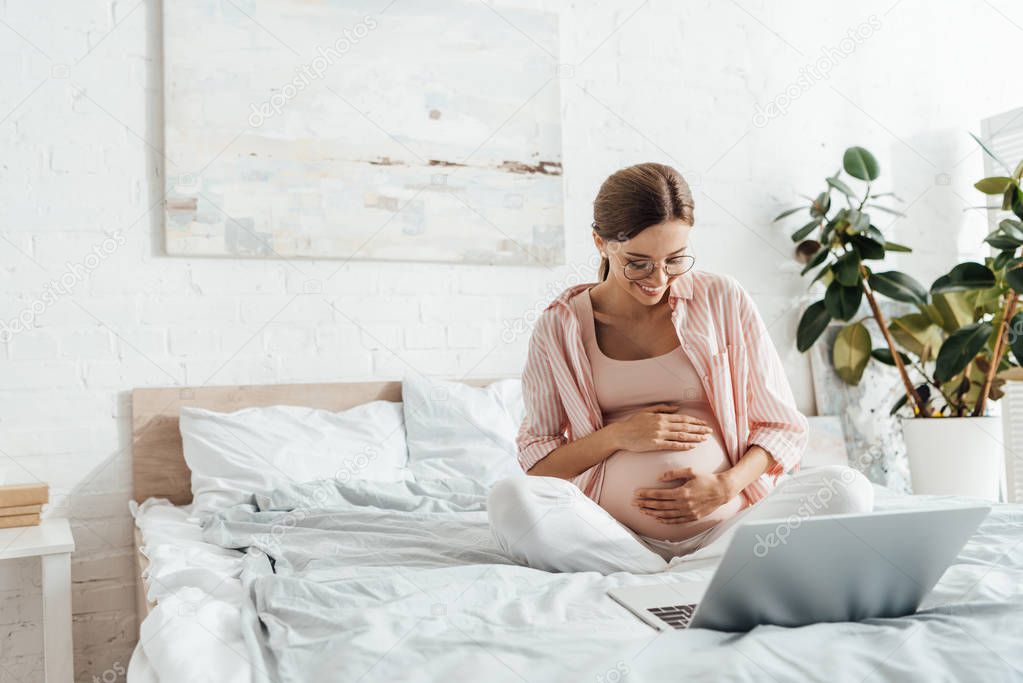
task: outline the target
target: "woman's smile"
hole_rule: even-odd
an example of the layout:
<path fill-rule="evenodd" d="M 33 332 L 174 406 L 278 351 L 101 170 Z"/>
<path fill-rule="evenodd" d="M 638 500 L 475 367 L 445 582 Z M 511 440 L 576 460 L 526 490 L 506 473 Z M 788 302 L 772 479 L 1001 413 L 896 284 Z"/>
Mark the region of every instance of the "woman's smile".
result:
<path fill-rule="evenodd" d="M 654 288 L 649 287 L 642 285 L 638 283 L 634 283 L 640 291 L 646 295 L 651 296 L 657 296 L 664 292 L 664 285 Z"/>

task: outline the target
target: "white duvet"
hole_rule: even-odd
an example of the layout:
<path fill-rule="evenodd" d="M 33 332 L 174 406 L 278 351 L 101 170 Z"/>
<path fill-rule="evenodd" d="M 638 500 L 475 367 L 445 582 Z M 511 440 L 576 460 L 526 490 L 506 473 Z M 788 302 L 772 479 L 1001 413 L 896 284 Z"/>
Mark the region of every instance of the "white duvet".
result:
<path fill-rule="evenodd" d="M 384 485 L 365 484 L 339 502 L 334 499 L 288 523 L 277 513 L 241 514 L 212 531 L 219 544 L 208 543 L 184 510 L 164 504 L 144 504 L 137 517 L 150 561 L 150 597 L 160 603 L 142 625 L 139 645 L 129 673 L 132 680 L 197 681 L 305 680 L 314 681 L 507 681 L 822 680 L 947 680 L 994 681 L 1023 679 L 1023 506 L 996 506 L 916 615 L 907 618 L 786 629 L 764 626 L 742 636 L 697 630 L 658 634 L 609 599 L 605 592 L 614 585 L 708 579 L 713 562 L 682 563 L 663 575 L 552 574 L 512 565 L 500 557 L 489 534 L 485 515 L 457 487 L 404 494 Z M 244 605 L 258 611 L 269 660 L 257 655 L 246 638 Z M 897 496 L 877 487 L 877 508 L 896 509 L 935 504 L 936 499 Z M 279 551 L 276 575 L 242 586 L 243 571 Z M 223 548 L 250 534 L 255 543 L 247 553 Z M 275 544 L 274 525 L 288 547 Z M 252 599 L 255 584 L 270 588 Z"/>

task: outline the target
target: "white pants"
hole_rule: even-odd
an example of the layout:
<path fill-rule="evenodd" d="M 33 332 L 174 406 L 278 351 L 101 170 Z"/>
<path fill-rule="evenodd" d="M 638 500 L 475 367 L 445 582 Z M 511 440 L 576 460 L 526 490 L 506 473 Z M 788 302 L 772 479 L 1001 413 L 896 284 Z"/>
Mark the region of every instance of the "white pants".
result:
<path fill-rule="evenodd" d="M 579 571 L 653 573 L 666 570 L 672 558 L 698 559 L 722 554 L 740 522 L 831 514 L 870 512 L 873 507 L 873 487 L 863 475 L 848 467 L 828 466 L 801 471 L 785 479 L 765 498 L 728 519 L 692 538 L 677 542 L 659 541 L 639 536 L 619 522 L 567 480 L 551 477 L 530 476 L 507 478 L 496 483 L 489 494 L 488 509 L 490 528 L 499 546 L 516 562 L 538 569 L 560 572 Z"/>

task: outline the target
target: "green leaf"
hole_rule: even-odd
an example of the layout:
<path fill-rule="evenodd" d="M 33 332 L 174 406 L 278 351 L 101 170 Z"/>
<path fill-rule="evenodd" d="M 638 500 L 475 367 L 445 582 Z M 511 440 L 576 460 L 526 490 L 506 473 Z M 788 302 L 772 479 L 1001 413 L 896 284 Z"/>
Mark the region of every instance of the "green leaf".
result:
<path fill-rule="evenodd" d="M 1002 295 L 1001 287 L 993 287 L 985 290 L 977 290 L 976 307 L 989 309 L 989 312 L 1001 310 L 1000 302 Z"/>
<path fill-rule="evenodd" d="M 843 181 L 839 180 L 836 173 L 836 176 L 825 178 L 829 186 L 841 192 L 848 197 L 852 198 L 856 196 L 854 192 Z"/>
<path fill-rule="evenodd" d="M 869 215 L 856 209 L 851 209 L 846 212 L 845 218 L 850 223 L 847 232 L 855 234 L 866 230 L 870 225 L 870 220 Z"/>
<path fill-rule="evenodd" d="M 992 324 L 985 322 L 979 322 L 964 327 L 951 334 L 942 345 L 936 359 L 934 378 L 938 381 L 944 383 L 965 369 L 967 365 L 984 347 L 993 330 Z"/>
<path fill-rule="evenodd" d="M 936 321 L 945 331 L 950 333 L 974 321 L 974 311 L 975 305 L 970 297 L 965 292 L 945 292 L 932 295 L 933 306 L 941 320 Z"/>
<path fill-rule="evenodd" d="M 844 208 L 838 211 L 836 215 L 827 222 L 822 232 L 821 241 L 828 244 L 835 233 L 843 234 L 848 224 L 847 217 L 849 210 Z"/>
<path fill-rule="evenodd" d="M 859 253 L 862 259 L 874 259 L 876 260 L 885 258 L 885 247 L 880 243 L 863 235 L 854 235 L 851 240 L 852 243 Z"/>
<path fill-rule="evenodd" d="M 773 219 L 772 222 L 776 222 L 788 216 L 808 208 L 803 206 L 792 208 L 784 211 Z"/>
<path fill-rule="evenodd" d="M 797 347 L 800 352 L 804 352 L 810 349 L 827 327 L 831 319 L 826 309 L 825 302 L 821 300 L 810 305 L 801 317 L 797 331 Z"/>
<path fill-rule="evenodd" d="M 999 195 L 1004 193 L 1013 181 L 1011 178 L 1003 176 L 995 176 L 982 179 L 974 184 L 975 188 L 985 194 L 990 195 Z"/>
<path fill-rule="evenodd" d="M 896 201 L 903 202 L 901 198 L 893 192 L 885 192 L 883 193 L 873 194 L 872 197 L 875 198 L 879 198 L 889 196 L 893 197 Z"/>
<path fill-rule="evenodd" d="M 816 228 L 820 225 L 820 219 L 815 219 L 794 232 L 791 236 L 792 242 L 799 242 L 805 238 Z"/>
<path fill-rule="evenodd" d="M 842 329 L 837 335 L 833 349 L 832 358 L 836 372 L 847 384 L 857 385 L 871 356 L 871 340 L 869 332 L 862 323 L 857 322 L 849 325 Z"/>
<path fill-rule="evenodd" d="M 849 320 L 855 315 L 860 306 L 863 294 L 862 288 L 858 286 L 850 287 L 844 286 L 837 280 L 833 280 L 826 290 L 824 301 L 827 311 L 832 319 Z"/>
<path fill-rule="evenodd" d="M 811 270 L 822 263 L 826 259 L 830 252 L 826 247 L 821 247 L 804 267 L 801 272 L 801 275 L 804 275 Z"/>
<path fill-rule="evenodd" d="M 937 306 L 933 303 L 929 304 L 919 305 L 920 311 L 926 315 L 933 324 L 944 326 L 944 320 Z"/>
<path fill-rule="evenodd" d="M 1015 239 L 1001 234 L 1000 231 L 995 231 L 986 236 L 984 241 L 994 248 L 1001 250 L 1012 250 L 1017 248 L 1023 244 L 1023 240 Z"/>
<path fill-rule="evenodd" d="M 888 271 L 880 273 L 872 273 L 868 280 L 870 287 L 875 291 L 895 300 L 922 305 L 927 303 L 928 296 L 927 291 L 921 284 L 911 277 L 898 271 Z"/>
<path fill-rule="evenodd" d="M 1008 171 L 1008 166 L 987 147 L 982 140 L 975 135 L 971 132 L 970 134 L 977 143 L 987 155 L 999 164 Z"/>
<path fill-rule="evenodd" d="M 885 244 L 886 251 L 895 252 L 905 252 L 907 253 L 913 250 L 909 247 L 886 239 Z"/>
<path fill-rule="evenodd" d="M 866 227 L 861 233 L 862 236 L 867 237 L 877 242 L 883 246 L 886 244 L 886 240 L 882 232 L 875 226 L 871 224 Z"/>
<path fill-rule="evenodd" d="M 890 366 L 896 366 L 890 349 L 886 347 L 880 347 L 871 351 L 871 356 L 880 362 Z M 904 364 L 909 365 L 911 361 L 908 355 L 900 351 L 898 353 L 900 358 Z"/>
<path fill-rule="evenodd" d="M 1000 270 L 1008 265 L 1013 259 L 1015 253 L 1014 249 L 1002 250 L 994 259 L 992 267 L 996 270 Z"/>
<path fill-rule="evenodd" d="M 1018 364 L 1023 365 L 1023 312 L 1017 312 L 1011 320 L 1008 329 L 1008 337 L 1009 347 L 1014 355 Z"/>
<path fill-rule="evenodd" d="M 889 415 L 893 416 L 907 403 L 909 398 L 908 394 L 903 394 L 896 402 L 891 409 Z"/>
<path fill-rule="evenodd" d="M 1023 293 L 1023 268 L 1017 267 L 1010 270 L 1007 270 L 1005 274 L 1005 280 L 1010 287 L 1018 293 Z"/>
<path fill-rule="evenodd" d="M 1003 196 L 1002 209 L 1007 211 L 1013 209 L 1015 203 L 1017 198 L 1017 189 L 1015 184 L 1011 183 L 1006 188 Z"/>
<path fill-rule="evenodd" d="M 816 198 L 811 205 L 810 210 L 811 215 L 819 218 L 824 216 L 830 208 L 830 196 L 828 192 L 821 192 Z"/>
<path fill-rule="evenodd" d="M 836 260 L 833 269 L 837 281 L 846 286 L 855 286 L 859 285 L 860 279 L 860 274 L 859 270 L 860 262 L 860 258 L 857 252 L 854 250 L 845 253 Z"/>
<path fill-rule="evenodd" d="M 941 292 L 973 290 L 978 289 L 986 289 L 995 285 L 996 278 L 993 272 L 984 265 L 973 262 L 965 262 L 955 266 L 947 275 L 939 277 L 932 285 L 930 290 L 932 294 Z"/>
<path fill-rule="evenodd" d="M 825 224 L 821 234 L 820 239 L 821 243 L 826 245 L 830 243 L 830 240 L 833 233 L 835 223 L 833 221 L 829 221 Z"/>
<path fill-rule="evenodd" d="M 846 150 L 843 157 L 843 168 L 851 176 L 861 180 L 872 181 L 876 179 L 879 175 L 879 166 L 877 161 L 871 153 L 862 147 L 851 147 Z"/>
<path fill-rule="evenodd" d="M 810 280 L 810 284 L 812 284 L 829 273 L 831 272 L 831 264 L 826 264 L 825 267 L 818 270 L 816 275 L 814 275 L 812 280 Z M 833 280 L 836 278 L 832 277 L 824 281 L 828 284 L 830 284 L 829 280 Z"/>
<path fill-rule="evenodd" d="M 999 222 L 999 228 L 1006 236 L 1018 239 L 1023 240 L 1023 222 L 1017 220 L 1005 219 Z"/>
<path fill-rule="evenodd" d="M 893 319 L 889 325 L 889 330 L 899 345 L 920 358 L 923 363 L 930 360 L 943 341 L 943 335 L 941 327 L 932 323 L 928 316 L 922 313 L 913 313 Z"/>

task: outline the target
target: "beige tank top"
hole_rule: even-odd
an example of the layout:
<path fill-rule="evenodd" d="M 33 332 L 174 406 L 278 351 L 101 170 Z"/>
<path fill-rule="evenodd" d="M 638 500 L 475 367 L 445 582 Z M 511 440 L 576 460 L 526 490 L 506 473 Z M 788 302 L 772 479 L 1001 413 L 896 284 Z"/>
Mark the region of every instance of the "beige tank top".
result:
<path fill-rule="evenodd" d="M 638 452 L 619 450 L 607 458 L 599 504 L 618 520 L 640 535 L 660 540 L 678 541 L 689 538 L 732 516 L 744 507 L 745 500 L 740 494 L 707 516 L 694 522 L 667 524 L 642 513 L 632 505 L 635 489 L 645 487 L 667 487 L 679 484 L 660 482 L 657 478 L 668 469 L 690 467 L 696 471 L 720 472 L 731 468 L 721 435 L 721 430 L 699 375 L 681 346 L 665 354 L 641 360 L 615 360 L 604 355 L 597 343 L 591 297 L 588 289 L 569 300 L 580 322 L 585 349 L 591 365 L 595 391 L 606 425 L 625 419 L 637 411 L 654 404 L 667 402 L 680 403 L 679 413 L 704 419 L 715 432 L 689 451 L 656 451 Z"/>

